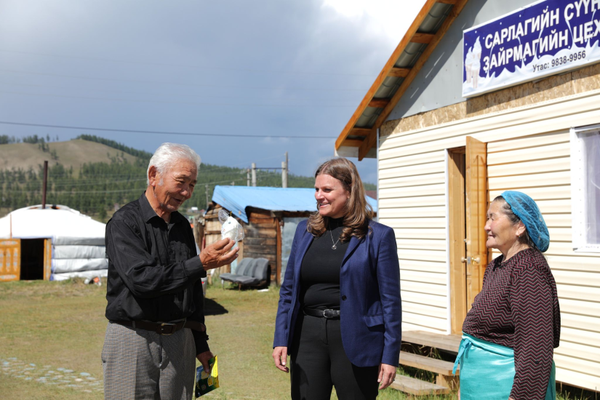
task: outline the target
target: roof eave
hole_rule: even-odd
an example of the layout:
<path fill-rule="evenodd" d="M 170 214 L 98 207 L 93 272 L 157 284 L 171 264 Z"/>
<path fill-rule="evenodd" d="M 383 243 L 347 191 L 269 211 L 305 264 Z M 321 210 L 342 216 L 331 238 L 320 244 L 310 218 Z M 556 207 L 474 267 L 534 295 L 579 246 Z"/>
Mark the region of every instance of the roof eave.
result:
<path fill-rule="evenodd" d="M 427 0 L 423 7 L 390 57 L 365 96 L 335 142 L 335 150 L 337 154 L 356 157 L 360 160 L 369 156 L 374 157 L 373 149 L 376 145 L 378 130 L 388 117 L 446 32 L 464 7 L 468 0 Z M 428 32 L 423 27 L 432 9 L 437 4 L 447 5 L 451 7 L 441 25 L 435 28 L 435 33 Z M 400 67 L 396 65 L 409 44 L 418 44 L 426 47 L 410 67 Z M 387 98 L 374 98 L 388 77 L 402 78 L 401 84 L 392 92 L 392 96 Z M 377 115 L 376 121 L 368 126 L 358 126 L 357 124 L 369 107 L 368 114 L 372 117 Z"/>

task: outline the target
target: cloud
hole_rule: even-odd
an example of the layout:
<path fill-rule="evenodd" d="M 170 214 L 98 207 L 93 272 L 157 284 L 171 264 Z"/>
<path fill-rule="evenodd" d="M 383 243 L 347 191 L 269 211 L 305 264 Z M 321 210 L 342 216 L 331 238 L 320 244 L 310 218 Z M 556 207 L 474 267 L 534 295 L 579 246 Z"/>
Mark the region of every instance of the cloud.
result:
<path fill-rule="evenodd" d="M 404 1 L 374 0 L 365 1 L 363 0 L 323 0 L 323 9 L 329 8 L 334 10 L 339 16 L 347 19 L 355 24 L 363 24 L 363 29 L 366 29 L 367 34 L 375 37 L 379 40 L 388 42 L 396 46 L 410 25 L 425 2 L 424 0 Z"/>
<path fill-rule="evenodd" d="M 42 124 L 158 131 L 215 133 L 213 137 L 150 135 L 114 132 L 100 135 L 132 147 L 152 152 L 164 141 L 184 142 L 197 149 L 205 163 L 243 167 L 262 159 L 269 166 L 283 161 L 285 152 L 289 152 L 291 173 L 311 176 L 320 162 L 334 155 L 334 142 L 401 38 L 402 18 L 408 19 L 415 2 L 312 0 L 291 1 L 263 0 L 259 4 L 245 0 L 221 0 L 214 2 L 179 0 L 169 2 L 154 0 L 109 0 L 86 2 L 67 0 L 0 0 L 0 70 L 4 70 L 0 85 L 0 120 Z M 36 134 L 68 140 L 86 131 L 16 127 L 0 124 L 0 134 L 20 137 Z M 322 135 L 324 139 L 226 138 L 218 133 L 281 135 Z M 369 160 L 356 163 L 363 177 L 375 181 L 376 162 Z"/>

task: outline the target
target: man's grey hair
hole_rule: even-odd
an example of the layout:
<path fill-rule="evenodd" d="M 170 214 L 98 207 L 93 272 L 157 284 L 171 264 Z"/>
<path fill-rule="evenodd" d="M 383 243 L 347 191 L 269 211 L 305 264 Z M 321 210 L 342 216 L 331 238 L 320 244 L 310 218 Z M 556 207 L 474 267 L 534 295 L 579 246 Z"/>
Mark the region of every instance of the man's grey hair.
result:
<path fill-rule="evenodd" d="M 168 171 L 173 164 L 182 159 L 188 160 L 196 165 L 198 171 L 201 163 L 201 158 L 195 151 L 185 144 L 179 144 L 166 142 L 166 143 L 161 144 L 150 159 L 147 171 L 147 184 L 150 185 L 149 174 L 150 169 L 153 165 L 161 176 Z"/>

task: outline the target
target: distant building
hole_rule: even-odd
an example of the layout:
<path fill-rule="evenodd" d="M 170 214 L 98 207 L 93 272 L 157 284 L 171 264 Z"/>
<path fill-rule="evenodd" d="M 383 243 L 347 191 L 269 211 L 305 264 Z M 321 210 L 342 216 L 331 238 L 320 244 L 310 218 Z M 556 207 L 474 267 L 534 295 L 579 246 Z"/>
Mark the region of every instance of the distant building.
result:
<path fill-rule="evenodd" d="M 105 247 L 105 225 L 66 206 L 54 205 L 42 209 L 41 204 L 15 210 L 0 220 L 0 281 L 25 280 L 63 280 L 76 277 L 85 278 L 103 277 L 107 276 L 108 263 Z"/>
<path fill-rule="evenodd" d="M 221 225 L 218 219 L 218 210 L 225 209 L 243 225 L 245 236 L 240 245 L 240 259 L 247 257 L 257 258 L 262 257 L 270 260 L 272 273 L 271 282 L 280 284 L 287 264 L 293 238 L 298 222 L 307 218 L 312 212 L 316 211 L 316 202 L 313 188 L 284 188 L 237 186 L 216 186 L 213 194 L 212 201 L 204 217 L 205 221 L 205 243 L 209 244 L 221 239 Z M 375 199 L 367 198 L 376 213 L 377 205 Z M 229 272 L 226 267 L 223 272 Z"/>

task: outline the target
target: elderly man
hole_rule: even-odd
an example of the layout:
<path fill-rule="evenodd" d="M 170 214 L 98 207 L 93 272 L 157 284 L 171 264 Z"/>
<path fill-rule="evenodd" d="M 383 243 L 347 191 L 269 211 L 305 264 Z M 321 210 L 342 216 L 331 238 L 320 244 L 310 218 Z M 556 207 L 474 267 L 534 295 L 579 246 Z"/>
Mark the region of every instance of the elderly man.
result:
<path fill-rule="evenodd" d="M 204 326 L 202 279 L 208 270 L 230 263 L 237 258 L 237 248 L 233 249 L 235 242 L 225 238 L 205 248 L 198 257 L 190 224 L 177 210 L 192 195 L 201 158 L 187 145 L 164 143 L 156 151 L 150 161 L 147 173 L 148 183 L 146 191 L 139 199 L 128 204 L 115 213 L 106 228 L 106 248 L 109 261 L 106 316 L 109 321 L 102 353 L 105 399 L 192 399 L 196 357 L 208 371 L 208 361 L 213 356 L 207 343 L 208 338 Z"/>

